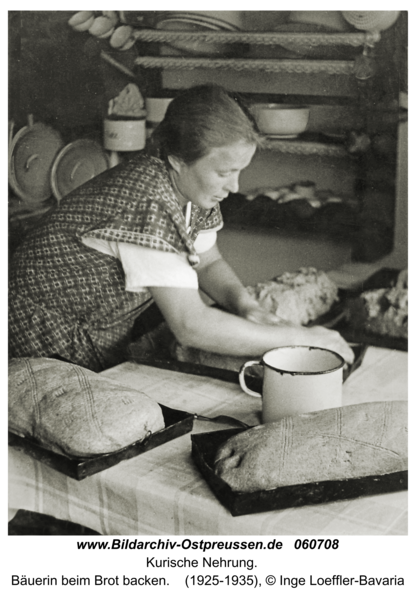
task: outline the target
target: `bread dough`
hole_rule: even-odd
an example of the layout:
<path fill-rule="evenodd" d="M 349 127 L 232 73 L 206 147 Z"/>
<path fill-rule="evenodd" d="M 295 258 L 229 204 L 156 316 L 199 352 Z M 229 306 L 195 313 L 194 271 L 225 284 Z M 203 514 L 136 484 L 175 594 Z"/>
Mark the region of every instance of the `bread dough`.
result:
<path fill-rule="evenodd" d="M 394 287 L 386 288 L 374 289 L 363 292 L 358 298 L 351 299 L 349 303 L 349 312 L 348 321 L 355 328 L 359 329 L 363 328 L 367 332 L 389 337 L 402 338 L 408 338 L 408 287 L 407 270 L 403 270 L 399 275 L 397 283 Z"/>
<path fill-rule="evenodd" d="M 306 325 L 329 311 L 338 297 L 338 288 L 323 271 L 319 271 L 312 267 L 299 269 L 296 273 L 285 273 L 269 281 L 252 286 L 247 288 L 249 292 L 259 303 L 261 307 L 279 317 L 296 325 Z"/>
<path fill-rule="evenodd" d="M 218 450 L 215 460 L 215 473 L 230 485 L 235 492 L 250 492 L 313 482 L 339 480 L 391 473 L 407 469 L 407 401 L 395 401 L 359 404 L 283 418 L 279 421 L 254 427 L 231 438 Z"/>
<path fill-rule="evenodd" d="M 53 359 L 41 358 L 11 359 L 9 366 L 9 430 L 17 434 L 34 439 L 47 448 L 56 452 L 77 456 L 89 456 L 116 451 L 134 442 L 143 440 L 146 436 L 164 428 L 164 420 L 160 405 L 143 393 L 81 367 Z"/>

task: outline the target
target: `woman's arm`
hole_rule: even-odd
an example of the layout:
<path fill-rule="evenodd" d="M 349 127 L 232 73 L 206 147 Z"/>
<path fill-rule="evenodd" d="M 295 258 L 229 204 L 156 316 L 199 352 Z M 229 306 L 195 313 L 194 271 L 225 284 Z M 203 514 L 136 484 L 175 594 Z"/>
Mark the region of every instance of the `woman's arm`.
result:
<path fill-rule="evenodd" d="M 233 270 L 223 258 L 216 244 L 212 248 L 200 255 L 201 261 L 197 269 L 200 288 L 219 305 L 232 313 L 258 323 L 271 324 L 275 324 L 283 322 L 278 317 L 262 309 L 258 303 L 247 291 Z"/>
<path fill-rule="evenodd" d="M 340 354 L 349 362 L 353 362 L 353 353 L 349 346 L 337 332 L 320 327 L 307 328 L 288 325 L 269 325 L 256 323 L 240 317 L 206 305 L 202 300 L 198 290 L 183 288 L 152 287 L 150 290 L 154 299 L 179 343 L 211 352 L 239 356 L 259 356 L 269 349 L 284 345 L 310 345 L 332 349 Z"/>

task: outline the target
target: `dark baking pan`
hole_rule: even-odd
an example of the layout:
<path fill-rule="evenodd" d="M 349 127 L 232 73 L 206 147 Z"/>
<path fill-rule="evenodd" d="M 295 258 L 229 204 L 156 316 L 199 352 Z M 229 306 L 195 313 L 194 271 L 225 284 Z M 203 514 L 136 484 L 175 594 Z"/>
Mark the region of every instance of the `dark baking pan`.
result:
<path fill-rule="evenodd" d="M 152 358 L 148 359 L 131 355 L 130 359 L 140 364 L 171 371 L 212 378 L 237 384 L 239 385 L 239 376 L 238 372 L 204 365 L 170 359 L 156 359 Z M 367 347 L 363 344 L 353 344 L 352 347 L 355 357 L 355 359 L 352 365 L 347 365 L 344 371 L 343 378 L 344 382 L 362 363 Z M 257 376 L 246 375 L 245 379 L 248 387 L 254 391 L 261 393 L 262 389 L 262 379 Z"/>
<path fill-rule="evenodd" d="M 383 268 L 375 273 L 353 290 L 344 290 L 340 292 L 341 302 L 345 308 L 345 319 L 334 325 L 334 328 L 349 342 L 357 343 L 403 351 L 408 351 L 408 339 L 379 335 L 370 332 L 366 332 L 363 327 L 358 327 L 348 323 L 348 312 L 354 310 L 354 302 L 362 292 L 373 289 L 377 289 L 393 287 L 396 283 L 400 270 L 389 268 Z"/>
<path fill-rule="evenodd" d="M 136 363 L 157 368 L 183 373 L 205 377 L 209 377 L 223 381 L 239 384 L 238 372 L 194 363 L 180 361 L 173 359 L 160 359 L 137 357 L 131 356 L 130 359 L 135 361 Z M 246 375 L 246 381 L 250 388 L 261 393 L 262 381 L 259 377 Z"/>
<path fill-rule="evenodd" d="M 166 428 L 148 436 L 145 440 L 131 444 L 115 452 L 103 454 L 92 457 L 75 457 L 56 453 L 43 447 L 35 441 L 9 432 L 9 445 L 22 450 L 27 454 L 45 464 L 51 468 L 77 480 L 81 480 L 96 473 L 107 469 L 125 460 L 132 458 L 168 442 L 191 431 L 193 427 L 194 416 L 186 412 L 161 405 Z"/>
<path fill-rule="evenodd" d="M 219 448 L 227 439 L 245 430 L 243 429 L 229 429 L 201 434 L 191 435 L 193 459 L 215 495 L 223 506 L 227 508 L 233 516 L 238 516 L 262 512 L 351 499 L 363 496 L 368 496 L 404 490 L 408 489 L 408 471 L 402 471 L 389 474 L 336 481 L 327 481 L 282 487 L 270 490 L 245 493 L 233 491 L 228 484 L 215 474 L 213 467 L 216 454 Z"/>

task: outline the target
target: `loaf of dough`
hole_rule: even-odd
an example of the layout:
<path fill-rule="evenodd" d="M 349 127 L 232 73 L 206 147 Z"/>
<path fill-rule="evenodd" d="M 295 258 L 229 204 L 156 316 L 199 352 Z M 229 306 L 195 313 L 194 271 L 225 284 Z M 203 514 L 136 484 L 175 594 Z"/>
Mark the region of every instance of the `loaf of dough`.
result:
<path fill-rule="evenodd" d="M 9 430 L 17 434 L 34 439 L 47 448 L 56 452 L 76 456 L 89 456 L 116 451 L 134 442 L 143 440 L 146 436 L 164 428 L 164 420 L 160 405 L 143 393 L 81 367 L 53 359 L 41 358 L 11 359 L 9 366 Z"/>
<path fill-rule="evenodd" d="M 360 296 L 349 301 L 348 321 L 355 329 L 363 329 L 370 333 L 397 338 L 408 338 L 408 274 L 407 270 L 403 270 L 399 275 L 398 280 L 395 286 L 388 288 L 384 288 L 374 289 L 363 292 Z"/>
<path fill-rule="evenodd" d="M 258 426 L 233 436 L 218 451 L 215 460 L 215 473 L 230 485 L 235 492 L 250 492 L 313 482 L 339 480 L 391 473 L 407 469 L 407 401 L 392 401 L 360 404 L 331 409 L 284 418 L 276 422 Z"/>
<path fill-rule="evenodd" d="M 338 289 L 335 283 L 322 271 L 310 267 L 301 269 L 293 273 L 285 273 L 271 280 L 247 288 L 249 292 L 259 303 L 263 308 L 279 317 L 296 325 L 306 325 L 329 311 L 338 298 Z"/>

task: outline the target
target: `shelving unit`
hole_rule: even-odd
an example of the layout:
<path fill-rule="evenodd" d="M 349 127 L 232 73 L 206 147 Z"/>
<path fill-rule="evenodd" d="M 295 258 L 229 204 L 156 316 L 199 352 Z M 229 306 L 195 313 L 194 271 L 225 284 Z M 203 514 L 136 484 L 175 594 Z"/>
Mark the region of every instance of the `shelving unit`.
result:
<path fill-rule="evenodd" d="M 319 142 L 305 141 L 301 139 L 291 140 L 282 140 L 269 138 L 266 142 L 265 149 L 272 150 L 283 154 L 300 155 L 308 155 L 337 158 L 346 158 L 350 156 L 344 146 L 340 144 L 332 144 L 328 142 Z"/>
<path fill-rule="evenodd" d="M 372 46 L 380 40 L 380 34 L 376 32 L 332 33 L 294 33 L 234 31 L 196 31 L 198 32 L 146 29 L 135 29 L 134 35 L 135 40 L 139 42 L 154 42 L 191 41 L 234 43 L 243 43 L 259 45 L 273 45 L 285 43 L 309 44 L 313 46 L 336 46 L 340 45 L 358 47 L 366 45 Z"/>
<path fill-rule="evenodd" d="M 380 38 L 380 34 L 371 32 L 363 33 L 300 33 L 201 31 L 196 32 L 182 31 L 167 31 L 144 29 L 136 29 L 133 34 L 136 42 L 143 43 L 173 44 L 177 42 L 199 42 L 205 44 L 239 44 L 239 53 L 243 56 L 220 58 L 213 56 L 163 56 L 145 55 L 135 58 L 135 65 L 143 70 L 155 69 L 167 71 L 186 71 L 205 70 L 218 72 L 227 71 L 250 73 L 313 75 L 321 74 L 354 77 L 355 60 L 329 60 L 296 58 L 298 59 L 280 59 L 246 58 L 241 45 L 258 46 L 295 45 L 308 46 L 312 48 L 347 47 L 358 48 L 373 47 Z M 309 155 L 345 158 L 349 155 L 343 146 L 326 141 L 315 142 L 298 139 L 292 141 L 271 139 L 266 144 L 267 149 L 282 153 L 296 155 Z"/>
<path fill-rule="evenodd" d="M 331 75 L 353 75 L 354 61 L 342 61 L 287 59 L 235 58 L 178 57 L 165 56 L 159 57 L 155 57 L 143 56 L 136 59 L 135 64 L 144 68 L 152 68 L 156 69 L 160 68 L 178 70 L 192 70 L 200 68 L 214 70 L 229 70 L 243 72 L 248 72 L 253 71 L 271 73 L 283 73 L 306 74 L 311 75 L 321 73 L 325 73 Z"/>
<path fill-rule="evenodd" d="M 364 61 L 368 73 L 362 70 L 364 55 L 370 54 L 382 37 L 377 32 L 337 33 L 302 33 L 203 31 L 196 32 L 138 29 L 134 31 L 140 54 L 134 63 L 146 79 L 146 73 L 158 70 L 164 83 L 162 89 L 171 88 L 165 82 L 173 82 L 177 89 L 184 89 L 195 82 L 214 81 L 224 85 L 237 83 L 236 90 L 254 96 L 261 94 L 273 97 L 273 101 L 306 103 L 312 107 L 324 104 L 334 107 L 344 106 L 353 107 L 358 121 L 364 124 L 360 133 L 364 133 L 369 113 L 369 98 L 367 93 L 371 86 L 374 63 Z M 321 221 L 317 210 L 310 222 L 293 219 L 291 215 L 282 219 L 282 205 L 258 200 L 258 213 L 253 203 L 244 203 L 239 215 L 232 216 L 233 211 L 228 211 L 228 224 L 241 226 L 245 220 L 241 212 L 246 213 L 248 223 L 261 223 L 263 227 L 279 228 L 278 223 L 291 229 L 322 236 L 327 232 L 332 239 L 349 238 L 353 244 L 359 237 L 360 209 L 351 210 L 347 205 L 333 205 L 323 211 Z M 271 152 L 289 157 L 284 161 L 292 160 L 299 165 L 298 173 L 302 173 L 301 160 L 317 160 L 317 169 L 336 168 L 351 163 L 351 174 L 358 183 L 357 190 L 364 185 L 365 169 L 347 147 L 345 140 L 336 141 L 318 133 L 309 132 L 292 140 L 270 138 L 266 141 L 264 155 Z M 268 53 L 261 50 L 279 47 L 283 49 L 307 49 L 296 58 L 290 51 L 291 58 L 262 58 Z M 188 55 L 178 49 L 184 42 L 191 43 L 196 50 L 198 41 L 206 49 L 210 43 L 213 51 L 211 56 Z M 225 48 L 230 51 L 216 54 L 215 48 Z M 250 50 L 257 46 L 255 55 L 260 57 L 253 58 Z M 273 160 L 265 156 L 264 160 L 271 166 Z M 318 80 L 324 82 L 320 88 L 315 84 Z M 290 89 L 292 81 L 296 83 L 294 90 Z M 337 223 L 331 226 L 333 217 Z M 265 210 L 270 217 L 265 218 Z"/>
<path fill-rule="evenodd" d="M 312 49 L 333 47 L 372 48 L 380 39 L 380 34 L 376 32 L 356 33 L 307 33 L 237 32 L 219 31 L 211 32 L 167 31 L 142 29 L 134 31 L 133 36 L 136 42 L 156 42 L 160 44 L 173 44 L 177 42 L 190 42 L 208 44 L 242 44 L 260 46 L 308 46 Z M 135 65 L 147 69 L 161 69 L 190 70 L 199 69 L 245 71 L 263 71 L 269 73 L 285 73 L 308 74 L 326 73 L 332 75 L 354 75 L 355 60 L 332 60 L 299 58 L 287 59 L 248 58 L 243 56 L 222 58 L 211 56 L 152 56 L 144 55 L 136 58 Z M 244 50 L 238 53 L 245 54 Z"/>

